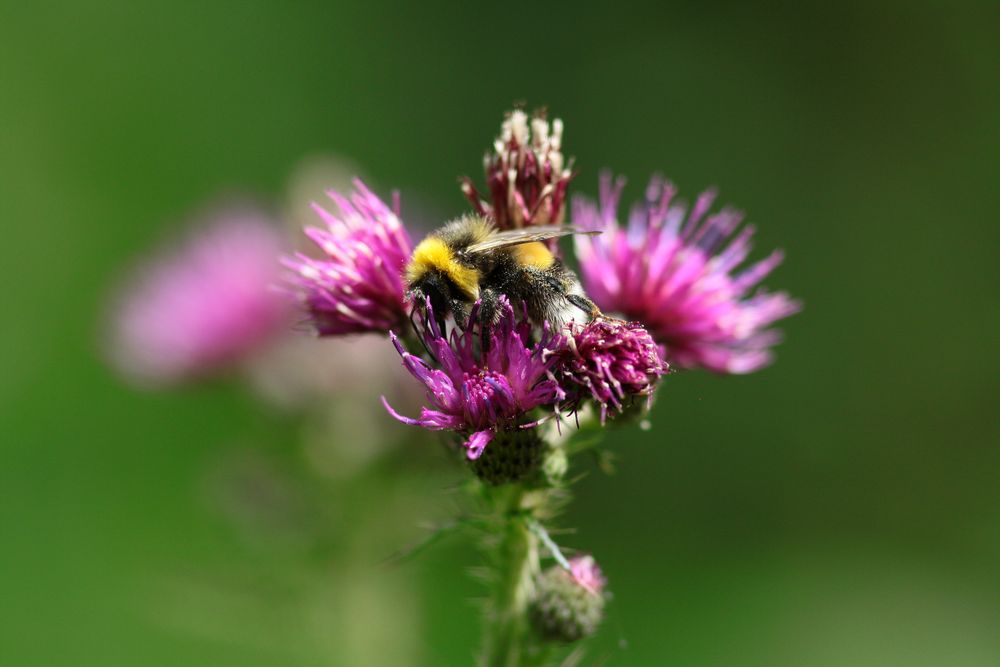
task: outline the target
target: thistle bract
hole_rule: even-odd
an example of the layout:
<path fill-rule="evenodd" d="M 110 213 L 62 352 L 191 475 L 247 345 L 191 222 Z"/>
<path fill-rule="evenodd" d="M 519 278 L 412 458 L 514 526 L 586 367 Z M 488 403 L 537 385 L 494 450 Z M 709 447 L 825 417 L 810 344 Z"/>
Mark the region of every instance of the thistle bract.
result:
<path fill-rule="evenodd" d="M 482 455 L 470 461 L 470 466 L 478 478 L 491 485 L 497 485 L 520 481 L 539 469 L 541 465 L 545 446 L 536 428 L 501 431 L 490 438 L 489 447 L 482 450 Z"/>

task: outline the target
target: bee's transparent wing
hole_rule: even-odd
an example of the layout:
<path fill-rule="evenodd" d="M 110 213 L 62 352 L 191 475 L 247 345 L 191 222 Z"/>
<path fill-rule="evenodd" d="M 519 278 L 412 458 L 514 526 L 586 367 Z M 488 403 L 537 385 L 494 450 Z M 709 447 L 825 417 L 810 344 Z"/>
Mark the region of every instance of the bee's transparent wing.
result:
<path fill-rule="evenodd" d="M 495 232 L 483 241 L 472 244 L 464 249 L 465 253 L 479 253 L 516 245 L 546 240 L 563 236 L 577 234 L 597 235 L 600 231 L 587 231 L 572 226 L 560 225 L 558 226 L 540 226 Z"/>

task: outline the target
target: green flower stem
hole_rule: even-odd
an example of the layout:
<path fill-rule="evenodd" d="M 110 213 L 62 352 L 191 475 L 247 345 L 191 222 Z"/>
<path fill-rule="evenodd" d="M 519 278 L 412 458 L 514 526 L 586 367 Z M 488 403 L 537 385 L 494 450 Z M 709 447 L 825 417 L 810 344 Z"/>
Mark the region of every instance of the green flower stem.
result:
<path fill-rule="evenodd" d="M 519 484 L 491 489 L 497 514 L 496 536 L 498 540 L 487 545 L 496 563 L 496 579 L 487 626 L 483 665 L 490 667 L 518 667 L 533 659 L 539 650 L 529 627 L 527 615 L 539 569 L 539 539 L 531 529 L 534 514 L 545 499 L 544 491 L 529 491 Z"/>
<path fill-rule="evenodd" d="M 484 550 L 494 569 L 492 594 L 487 610 L 484 647 L 481 664 L 487 667 L 533 667 L 544 665 L 553 648 L 551 644 L 543 641 L 530 626 L 528 613 L 535 596 L 535 588 L 540 572 L 540 557 L 550 555 L 565 569 L 569 564 L 543 526 L 569 498 L 562 478 L 565 473 L 565 453 L 577 453 L 595 446 L 603 432 L 595 415 L 591 411 L 579 415 L 579 422 L 561 429 L 551 421 L 542 433 L 552 450 L 564 455 L 562 467 L 543 465 L 546 481 L 480 487 L 490 510 L 485 532 Z"/>

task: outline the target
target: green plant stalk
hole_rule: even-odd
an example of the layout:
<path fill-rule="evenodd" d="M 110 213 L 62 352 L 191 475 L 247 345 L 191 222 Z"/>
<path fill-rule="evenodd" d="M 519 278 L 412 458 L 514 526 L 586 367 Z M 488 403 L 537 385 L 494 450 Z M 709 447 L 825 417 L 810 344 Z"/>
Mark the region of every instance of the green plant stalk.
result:
<path fill-rule="evenodd" d="M 528 622 L 528 609 L 534 593 L 535 580 L 539 571 L 539 540 L 530 527 L 539 503 L 544 501 L 544 492 L 527 490 L 523 486 L 515 484 L 492 490 L 497 514 L 497 540 L 488 544 L 496 565 L 496 576 L 487 623 L 483 662 L 487 667 L 519 667 L 535 657 L 539 650 Z"/>
<path fill-rule="evenodd" d="M 534 595 L 543 551 L 564 563 L 565 559 L 544 528 L 544 523 L 556 515 L 560 507 L 568 501 L 567 489 L 562 479 L 566 468 L 564 467 L 538 486 L 531 483 L 510 484 L 494 487 L 481 487 L 491 512 L 491 520 L 487 521 L 484 549 L 494 568 L 492 595 L 488 603 L 484 646 L 481 663 L 486 667 L 530 667 L 544 664 L 553 647 L 540 639 L 530 626 L 528 614 Z M 580 426 L 560 429 L 551 421 L 546 429 L 544 438 L 552 449 L 572 454 L 589 449 L 598 442 L 603 432 L 592 410 L 578 416 Z"/>

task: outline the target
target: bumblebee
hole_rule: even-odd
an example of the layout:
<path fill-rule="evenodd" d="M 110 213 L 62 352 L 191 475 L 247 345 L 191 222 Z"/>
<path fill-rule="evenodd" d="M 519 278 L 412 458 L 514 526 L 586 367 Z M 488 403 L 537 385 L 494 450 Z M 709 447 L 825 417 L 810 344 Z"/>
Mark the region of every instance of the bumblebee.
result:
<path fill-rule="evenodd" d="M 600 232 L 584 232 L 568 226 L 542 226 L 500 231 L 487 219 L 477 216 L 466 216 L 451 222 L 431 234 L 416 246 L 405 271 L 408 295 L 416 305 L 429 300 L 437 318 L 442 319 L 450 313 L 460 326 L 467 326 L 473 304 L 479 302 L 477 321 L 494 324 L 499 317 L 499 299 L 503 294 L 514 304 L 525 304 L 529 317 L 536 322 L 546 320 L 556 329 L 572 319 L 589 321 L 601 314 L 600 310 L 585 294 L 577 276 L 552 253 L 543 241 L 577 233 L 595 234 Z"/>

